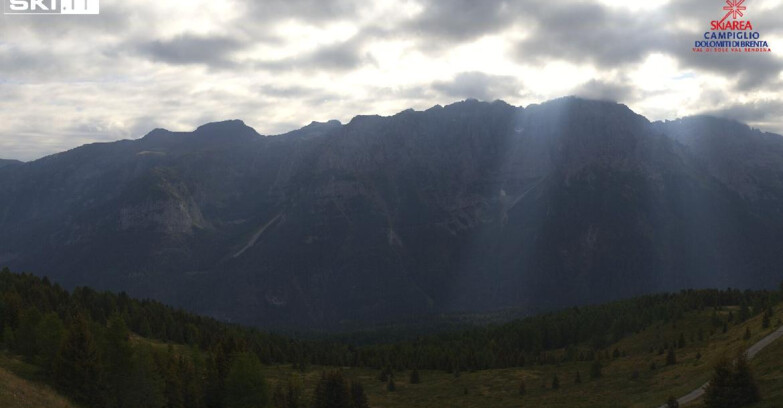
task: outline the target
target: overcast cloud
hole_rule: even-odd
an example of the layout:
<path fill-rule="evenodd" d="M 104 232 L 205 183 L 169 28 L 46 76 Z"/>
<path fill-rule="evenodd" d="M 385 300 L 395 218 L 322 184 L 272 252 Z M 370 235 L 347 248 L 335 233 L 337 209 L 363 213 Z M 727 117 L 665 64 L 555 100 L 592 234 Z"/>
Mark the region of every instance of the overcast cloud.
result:
<path fill-rule="evenodd" d="M 314 121 L 336 119 L 346 122 L 358 114 L 392 114 L 409 108 L 422 109 L 467 98 L 496 99 L 523 106 L 566 95 L 618 101 L 654 121 L 704 113 L 737 119 L 767 131 L 783 133 L 783 21 L 783 0 L 746 0 L 746 17 L 772 48 L 773 53 L 705 55 L 690 52 L 694 42 L 709 28 L 709 21 L 723 17 L 721 0 L 632 1 L 628 0 L 482 0 L 364 0 L 234 0 L 214 1 L 102 0 L 99 16 L 0 16 L 0 157 L 30 160 L 90 142 L 137 138 L 156 127 L 190 131 L 205 122 L 239 117 L 262 134 L 280 134 Z"/>

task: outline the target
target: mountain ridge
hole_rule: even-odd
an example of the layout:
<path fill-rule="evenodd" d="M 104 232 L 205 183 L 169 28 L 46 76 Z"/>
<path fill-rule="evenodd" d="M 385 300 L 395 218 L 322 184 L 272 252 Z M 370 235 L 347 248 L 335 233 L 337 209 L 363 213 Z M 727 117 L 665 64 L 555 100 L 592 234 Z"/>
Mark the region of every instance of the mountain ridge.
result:
<path fill-rule="evenodd" d="M 522 108 L 502 102 L 464 101 L 420 111 L 406 110 L 391 116 L 357 116 L 348 123 L 317 122 L 283 135 L 263 136 L 239 120 L 208 123 L 191 132 L 152 131 L 140 139 L 88 145 L 0 172 L 0 264 L 46 274 L 67 286 L 88 285 L 158 299 L 226 320 L 280 327 L 339 327 L 342 323 L 386 321 L 424 313 L 467 312 L 515 308 L 543 309 L 597 302 L 657 291 L 706 286 L 774 286 L 774 265 L 780 261 L 783 191 L 782 185 L 783 140 L 742 125 L 728 126 L 703 118 L 654 123 L 618 103 L 568 97 Z M 750 141 L 738 155 L 737 139 Z"/>

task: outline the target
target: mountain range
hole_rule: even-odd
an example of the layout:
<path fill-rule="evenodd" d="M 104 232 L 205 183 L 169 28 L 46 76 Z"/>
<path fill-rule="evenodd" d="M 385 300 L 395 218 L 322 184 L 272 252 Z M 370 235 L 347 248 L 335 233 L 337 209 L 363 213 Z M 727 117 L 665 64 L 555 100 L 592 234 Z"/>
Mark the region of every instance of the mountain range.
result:
<path fill-rule="evenodd" d="M 568 97 L 526 107 L 469 100 L 422 111 L 407 110 L 389 117 L 359 115 L 346 124 L 335 121 L 313 124 L 280 136 L 262 136 L 239 120 L 207 124 L 190 133 L 155 129 L 140 139 L 87 145 L 27 163 L 0 161 L 0 265 L 44 275 L 66 287 L 85 285 L 152 298 L 225 320 L 264 327 L 337 329 L 346 325 L 382 322 L 444 313 L 489 311 L 510 308 L 534 311 L 600 302 L 646 293 L 701 287 L 770 287 L 780 282 L 783 259 L 783 138 L 731 120 L 702 116 L 653 123 L 621 104 Z"/>

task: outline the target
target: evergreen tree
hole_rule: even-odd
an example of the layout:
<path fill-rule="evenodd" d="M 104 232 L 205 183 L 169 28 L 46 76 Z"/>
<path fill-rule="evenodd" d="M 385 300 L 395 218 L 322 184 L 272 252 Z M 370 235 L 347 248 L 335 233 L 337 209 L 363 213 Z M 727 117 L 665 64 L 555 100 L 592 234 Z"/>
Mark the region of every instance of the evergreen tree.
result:
<path fill-rule="evenodd" d="M 119 404 L 116 406 L 131 408 L 162 408 L 166 403 L 164 396 L 164 382 L 162 377 L 158 373 L 152 355 L 152 351 L 147 347 L 136 347 L 133 352 L 130 368 L 125 384 L 127 388 L 122 390 L 122 397 L 118 399 Z"/>
<path fill-rule="evenodd" d="M 352 401 L 347 382 L 340 371 L 331 371 L 333 372 L 323 373 L 320 380 L 316 386 L 313 398 L 313 408 L 351 408 Z"/>
<path fill-rule="evenodd" d="M 351 381 L 351 396 L 352 408 L 369 408 L 369 406 L 365 392 L 362 385 L 356 381 Z"/>
<path fill-rule="evenodd" d="M 420 375 L 417 369 L 413 369 L 411 372 L 409 380 L 410 384 L 419 384 L 420 382 Z"/>
<path fill-rule="evenodd" d="M 667 366 L 674 365 L 677 363 L 675 351 L 673 347 L 670 347 L 667 354 L 666 359 L 666 364 Z"/>
<path fill-rule="evenodd" d="M 749 327 L 746 327 L 746 330 L 743 337 L 744 340 L 750 340 L 751 336 L 751 332 Z"/>
<path fill-rule="evenodd" d="M 122 318 L 117 315 L 113 315 L 109 320 L 104 337 L 103 355 L 104 371 L 104 389 L 106 397 L 105 400 L 108 407 L 124 407 L 126 402 L 129 398 L 126 394 L 133 391 L 129 389 L 130 383 L 130 376 L 133 371 L 132 355 L 132 351 L 129 339 L 129 331 Z"/>
<path fill-rule="evenodd" d="M 552 389 L 554 390 L 558 390 L 560 387 L 560 382 L 558 377 L 556 374 L 553 376 L 552 383 Z"/>
<path fill-rule="evenodd" d="M 772 314 L 772 310 L 771 308 L 767 308 L 764 313 L 762 323 L 762 329 L 767 329 L 770 327 L 771 323 Z"/>
<path fill-rule="evenodd" d="M 685 347 L 686 343 L 684 333 L 680 333 L 680 335 L 678 341 L 677 347 L 681 349 Z"/>
<path fill-rule="evenodd" d="M 225 382 L 225 406 L 233 408 L 251 408 L 264 407 L 268 406 L 269 395 L 266 382 L 262 374 L 262 367 L 257 355 L 250 353 L 238 353 L 233 356 Z"/>
<path fill-rule="evenodd" d="M 65 331 L 64 325 L 58 315 L 53 312 L 48 312 L 41 320 L 36 327 L 35 331 L 36 341 L 38 348 L 38 352 L 36 358 L 36 363 L 46 371 L 51 373 L 55 359 L 56 359 L 58 350 L 63 338 Z"/>
<path fill-rule="evenodd" d="M 278 382 L 272 396 L 272 406 L 275 408 L 300 408 L 303 406 L 302 399 L 302 389 L 300 381 L 294 378 L 289 378 L 284 385 L 282 382 Z"/>
<path fill-rule="evenodd" d="M 738 317 L 740 323 L 745 322 L 749 317 L 750 319 L 750 312 L 749 307 L 745 299 L 744 298 L 741 302 L 740 309 Z"/>
<path fill-rule="evenodd" d="M 575 378 L 575 384 L 581 384 L 582 382 L 581 375 L 579 370 L 577 370 Z"/>
<path fill-rule="evenodd" d="M 595 360 L 591 366 L 590 375 L 591 379 L 597 379 L 601 377 L 602 377 L 602 366 L 600 362 L 601 361 Z"/>
<path fill-rule="evenodd" d="M 705 392 L 704 402 L 707 408 L 739 408 L 748 406 L 760 400 L 759 392 L 746 358 L 742 353 L 733 364 L 724 358 L 715 366 L 712 378 Z"/>
<path fill-rule="evenodd" d="M 524 379 L 521 379 L 519 383 L 518 390 L 518 392 L 520 396 L 524 396 L 526 393 L 526 383 Z"/>
<path fill-rule="evenodd" d="M 101 405 L 99 384 L 101 383 L 101 362 L 99 356 L 99 352 L 87 319 L 80 313 L 72 318 L 59 349 L 53 365 L 54 377 L 57 384 L 62 391 L 73 398 L 76 402 L 91 406 Z"/>
<path fill-rule="evenodd" d="M 392 392 L 396 391 L 396 386 L 392 377 L 390 377 L 388 382 L 387 385 L 387 391 Z"/>

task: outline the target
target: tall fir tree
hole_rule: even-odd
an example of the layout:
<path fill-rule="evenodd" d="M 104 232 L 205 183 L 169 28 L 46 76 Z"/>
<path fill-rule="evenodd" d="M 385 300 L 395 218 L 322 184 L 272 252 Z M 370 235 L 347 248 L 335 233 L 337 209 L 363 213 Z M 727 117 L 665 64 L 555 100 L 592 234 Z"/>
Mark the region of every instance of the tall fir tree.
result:
<path fill-rule="evenodd" d="M 233 408 L 262 408 L 269 406 L 269 394 L 267 385 L 262 373 L 262 366 L 257 356 L 252 353 L 238 353 L 233 356 L 225 382 L 225 406 Z"/>
<path fill-rule="evenodd" d="M 67 395 L 71 396 L 76 402 L 91 406 L 98 406 L 102 404 L 100 397 L 102 394 L 100 389 L 101 379 L 101 364 L 98 347 L 88 322 L 83 314 L 77 313 L 71 320 L 59 349 L 53 365 L 54 378 L 59 388 Z"/>
<path fill-rule="evenodd" d="M 332 371 L 323 373 L 315 389 L 313 399 L 313 408 L 351 408 L 352 401 L 347 382 L 341 371 Z"/>

